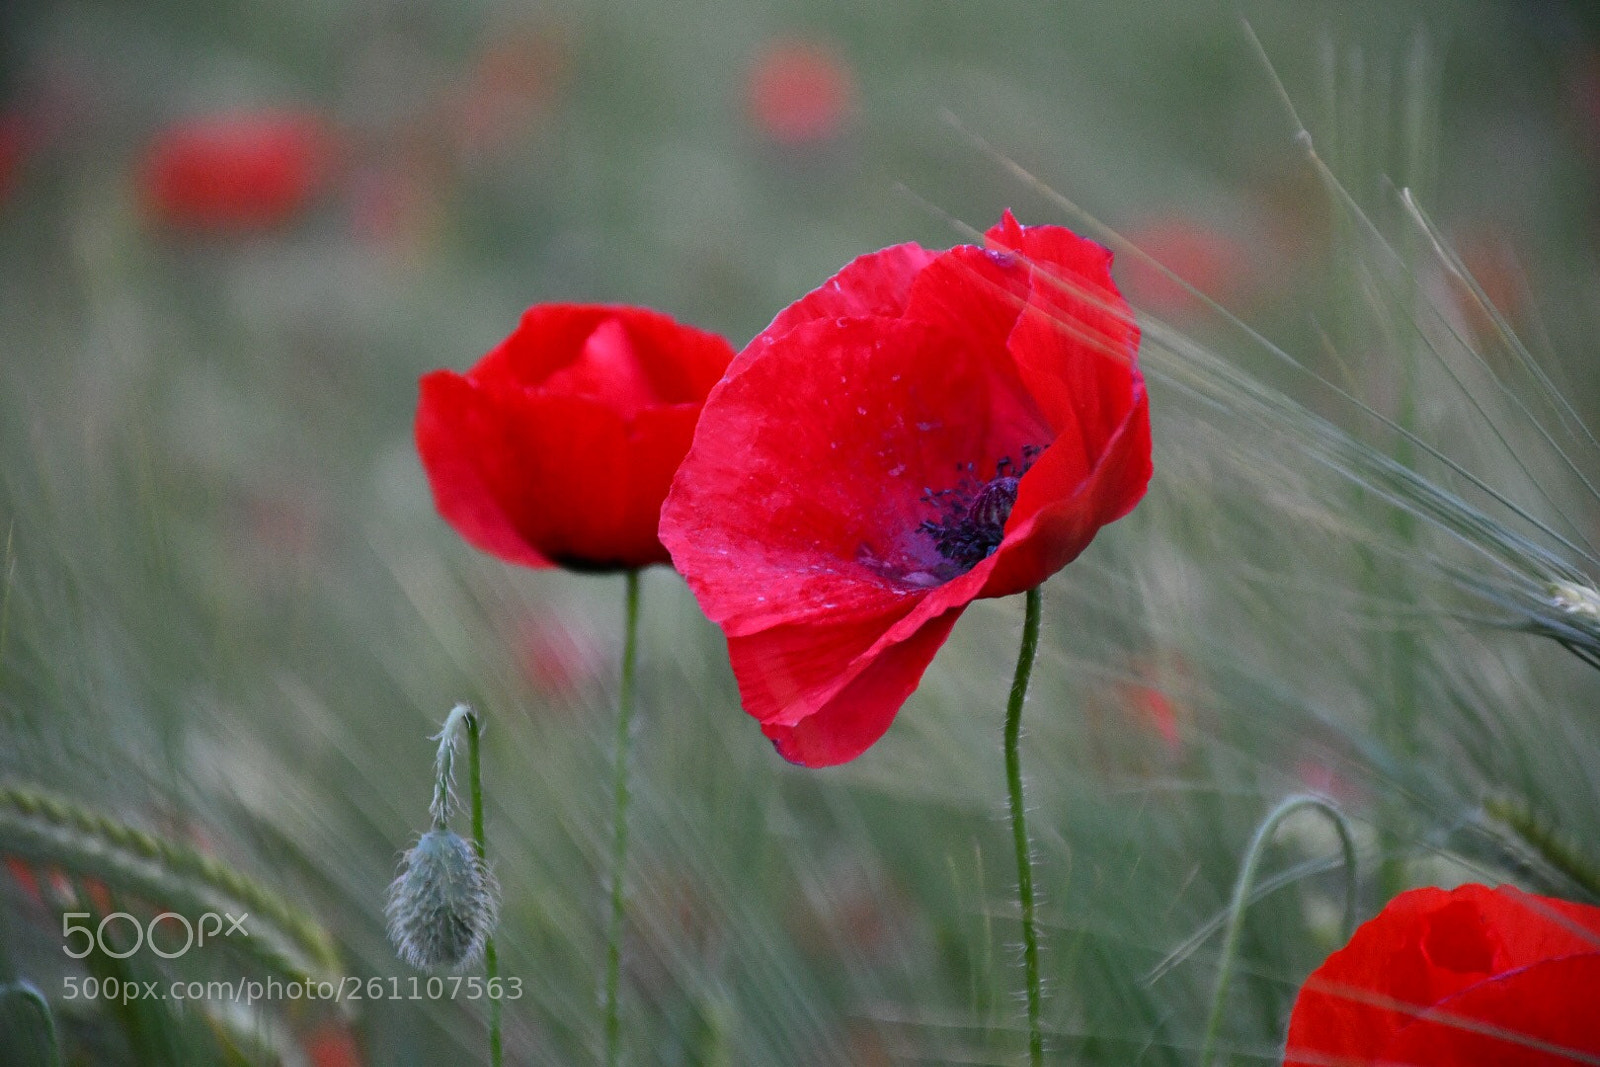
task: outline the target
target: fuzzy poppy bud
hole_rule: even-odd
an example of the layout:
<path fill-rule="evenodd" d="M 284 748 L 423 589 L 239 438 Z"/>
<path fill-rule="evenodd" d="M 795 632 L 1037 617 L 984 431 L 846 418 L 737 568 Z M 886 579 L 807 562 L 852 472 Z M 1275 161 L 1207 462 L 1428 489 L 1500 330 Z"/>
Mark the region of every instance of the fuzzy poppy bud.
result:
<path fill-rule="evenodd" d="M 391 885 L 385 910 L 390 938 L 402 958 L 419 969 L 453 968 L 470 964 L 481 955 L 497 921 L 498 885 L 469 842 L 447 829 L 434 829 L 422 835 L 415 846 L 404 855 L 399 874 Z"/>

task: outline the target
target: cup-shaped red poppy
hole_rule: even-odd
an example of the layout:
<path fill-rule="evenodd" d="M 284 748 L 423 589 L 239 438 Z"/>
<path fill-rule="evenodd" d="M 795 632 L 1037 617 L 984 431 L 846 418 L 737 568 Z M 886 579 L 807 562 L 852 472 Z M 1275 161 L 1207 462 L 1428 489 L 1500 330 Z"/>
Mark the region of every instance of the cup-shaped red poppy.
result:
<path fill-rule="evenodd" d="M 275 228 L 287 224 L 308 206 L 331 174 L 334 152 L 331 130 L 320 117 L 307 113 L 286 110 L 230 113 L 185 120 L 160 131 L 147 148 L 137 178 L 146 210 L 161 223 L 175 228 L 208 232 L 248 232 Z"/>
<path fill-rule="evenodd" d="M 1402 893 L 1308 978 L 1292 1011 L 1284 1063 L 1289 1066 L 1408 1064 L 1417 1067 L 1548 1067 L 1595 1062 L 1600 1053 L 1600 1016 L 1594 1005 L 1600 993 L 1600 908 L 1525 893 L 1513 888 L 1466 885 L 1451 891 L 1429 888 Z"/>
<path fill-rule="evenodd" d="M 439 512 L 470 544 L 515 564 L 592 571 L 631 569 L 670 561 L 657 533 L 659 512 L 674 473 L 689 445 L 703 402 L 734 354 L 722 337 L 684 325 L 650 309 L 620 306 L 552 304 L 529 308 L 515 331 L 464 375 L 443 369 L 422 377 L 415 441 Z"/>
<path fill-rule="evenodd" d="M 711 395 L 662 513 L 661 537 L 707 615 L 724 629 L 744 706 L 788 760 L 817 767 L 857 757 L 886 731 L 963 610 L 974 598 L 1003 596 L 1035 587 L 1082 552 L 1100 528 L 1127 513 L 1142 498 L 1151 473 L 1148 406 L 1136 359 L 1138 332 L 1110 277 L 1110 252 L 1057 226 L 1022 227 L 1009 213 L 976 245 L 935 252 L 908 243 L 862 257 L 786 310 L 739 355 Z"/>

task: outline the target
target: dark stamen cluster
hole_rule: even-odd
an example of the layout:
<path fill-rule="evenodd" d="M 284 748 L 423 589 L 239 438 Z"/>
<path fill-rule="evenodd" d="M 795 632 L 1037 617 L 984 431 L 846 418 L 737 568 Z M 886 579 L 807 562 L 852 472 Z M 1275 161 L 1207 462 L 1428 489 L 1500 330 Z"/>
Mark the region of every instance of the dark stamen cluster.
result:
<path fill-rule="evenodd" d="M 923 501 L 942 509 L 941 519 L 923 521 L 918 528 L 931 536 L 939 553 L 966 571 L 993 553 L 1003 540 L 1005 524 L 1015 504 L 1020 480 L 1043 449 L 1030 445 L 1021 449 L 1022 460 L 1019 465 L 1007 456 L 996 463 L 996 476 L 978 486 L 972 478 L 975 468 L 970 462 L 957 466 L 963 477 L 953 488 L 936 491 L 924 489 Z"/>

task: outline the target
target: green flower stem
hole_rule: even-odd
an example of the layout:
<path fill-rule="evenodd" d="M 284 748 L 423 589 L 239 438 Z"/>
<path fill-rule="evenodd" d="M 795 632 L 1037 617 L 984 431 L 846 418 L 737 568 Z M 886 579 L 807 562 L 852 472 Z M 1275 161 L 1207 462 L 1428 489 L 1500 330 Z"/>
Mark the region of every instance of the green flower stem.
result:
<path fill-rule="evenodd" d="M 486 863 L 486 847 L 483 811 L 483 794 L 481 780 L 480 745 L 481 724 L 476 712 L 466 716 L 468 744 L 472 840 L 479 860 Z M 503 1056 L 502 1027 L 502 1000 L 491 994 L 488 1001 L 490 1057 L 492 1067 L 501 1067 Z M 497 987 L 498 965 L 495 943 L 492 934 L 485 940 L 484 955 L 486 985 L 491 991 Z"/>
<path fill-rule="evenodd" d="M 1357 914 L 1357 864 L 1354 842 L 1345 818 L 1336 806 L 1322 798 L 1305 794 L 1286 797 L 1260 824 L 1249 846 L 1233 892 L 1213 997 L 1199 1059 L 1200 1067 L 1210 1067 L 1214 1060 L 1216 1040 L 1221 1028 L 1227 991 L 1238 952 L 1245 911 L 1250 900 L 1261 859 L 1279 827 L 1289 816 L 1302 809 L 1313 808 L 1327 815 L 1338 833 L 1343 854 L 1345 873 L 1345 911 L 1342 942 L 1348 942 L 1355 930 Z"/>
<path fill-rule="evenodd" d="M 611 861 L 610 913 L 608 927 L 604 1001 L 604 1061 L 607 1067 L 616 1067 L 620 1058 L 619 983 L 625 900 L 625 866 L 628 843 L 627 811 L 629 800 L 628 775 L 638 631 L 640 591 L 640 571 L 631 570 L 626 577 L 626 620 L 615 750 L 613 824 L 613 843 Z"/>
<path fill-rule="evenodd" d="M 1008 704 L 1004 741 L 1011 821 L 1018 868 L 1018 892 L 1022 927 L 1026 983 L 1030 1065 L 1038 1067 L 1043 1063 L 1043 1044 L 1040 1018 L 1042 998 L 1030 845 L 1025 822 L 1025 806 L 1019 754 L 1021 715 L 1037 650 L 1042 609 L 1042 593 L 1038 586 L 1026 592 L 1026 611 L 1021 646 Z"/>

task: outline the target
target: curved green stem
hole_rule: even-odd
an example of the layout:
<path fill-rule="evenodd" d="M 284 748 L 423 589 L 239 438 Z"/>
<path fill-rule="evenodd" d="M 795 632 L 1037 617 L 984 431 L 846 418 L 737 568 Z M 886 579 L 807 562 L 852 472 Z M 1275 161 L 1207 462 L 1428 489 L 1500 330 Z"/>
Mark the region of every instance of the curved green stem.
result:
<path fill-rule="evenodd" d="M 486 862 L 486 854 L 480 762 L 480 741 L 481 725 L 477 715 L 473 712 L 466 717 L 468 744 L 472 838 L 479 862 Z M 502 1039 L 502 1000 L 491 994 L 488 1005 L 489 1021 L 490 1060 L 492 1067 L 501 1067 L 503 1054 Z M 486 986 L 492 990 L 497 987 L 498 965 L 495 942 L 491 934 L 485 941 L 484 954 Z"/>
<path fill-rule="evenodd" d="M 60 1044 L 54 1018 L 47 999 L 33 984 L 23 980 L 0 985 L 0 1023 L 11 1036 L 13 1046 L 10 1051 L 26 1062 L 41 1062 L 57 1067 L 61 1064 Z M 25 1014 L 34 1014 L 39 1024 L 39 1033 L 32 1035 L 32 1041 L 25 1038 Z"/>
<path fill-rule="evenodd" d="M 1030 847 L 1025 820 L 1025 808 L 1019 751 L 1021 715 L 1037 650 L 1042 610 L 1042 593 L 1038 586 L 1026 592 L 1026 610 L 1021 646 L 1009 698 L 1004 738 L 1005 758 L 1011 821 L 1018 868 L 1018 893 L 1022 926 L 1029 1034 L 1029 1053 L 1031 1067 L 1039 1067 L 1043 1062 L 1043 1044 L 1040 1018 L 1042 997 Z"/>
<path fill-rule="evenodd" d="M 1357 889 L 1357 864 L 1354 842 L 1344 815 L 1331 802 L 1319 797 L 1301 794 L 1285 798 L 1260 824 L 1249 846 L 1233 892 L 1213 997 L 1199 1059 L 1200 1067 L 1210 1067 L 1214 1059 L 1216 1040 L 1221 1027 L 1227 990 L 1238 951 L 1245 911 L 1249 902 L 1257 871 L 1266 849 L 1280 825 L 1291 815 L 1306 807 L 1322 811 L 1332 821 L 1339 836 L 1344 859 L 1346 900 L 1342 942 L 1348 942 L 1356 927 Z"/>
<path fill-rule="evenodd" d="M 627 810 L 629 801 L 628 774 L 639 614 L 640 576 L 636 569 L 627 573 L 625 634 L 617 727 L 614 776 L 613 841 L 611 864 L 610 914 L 608 928 L 604 1004 L 604 1062 L 610 1067 L 615 1067 L 620 1057 L 619 981 L 625 900 L 625 865 L 628 842 Z"/>

